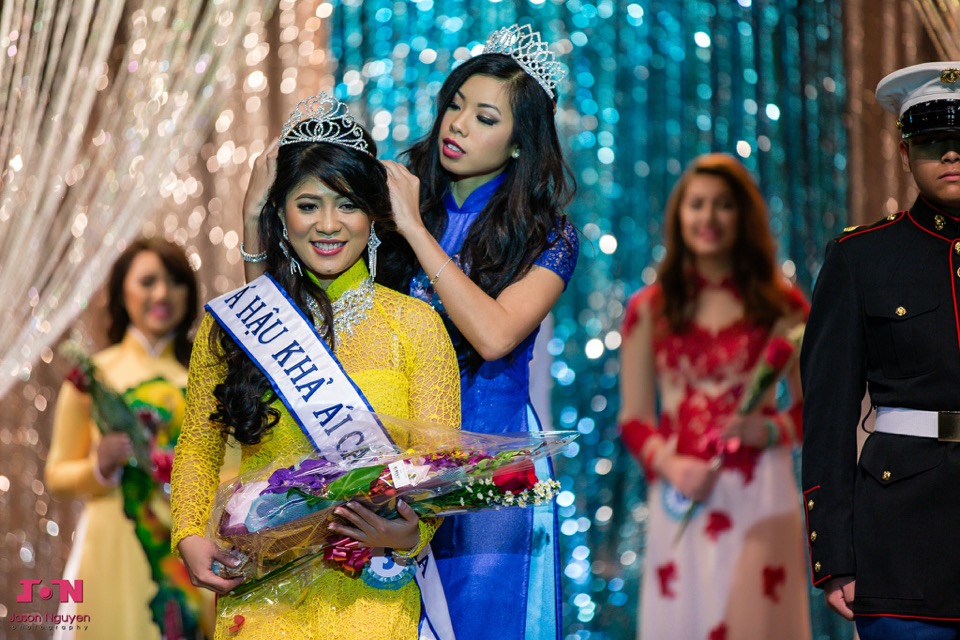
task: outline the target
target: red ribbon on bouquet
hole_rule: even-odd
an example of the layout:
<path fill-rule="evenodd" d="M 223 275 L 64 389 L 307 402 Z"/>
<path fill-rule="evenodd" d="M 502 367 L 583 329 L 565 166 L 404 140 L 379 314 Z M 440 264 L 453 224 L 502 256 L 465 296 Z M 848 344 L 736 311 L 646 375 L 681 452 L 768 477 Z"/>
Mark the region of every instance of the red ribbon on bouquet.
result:
<path fill-rule="evenodd" d="M 359 542 L 348 537 L 344 537 L 335 541 L 332 546 L 328 547 L 324 550 L 324 559 L 330 561 L 334 561 L 342 564 L 344 569 L 355 572 L 360 571 L 371 556 L 370 548 L 366 547 L 362 547 Z"/>

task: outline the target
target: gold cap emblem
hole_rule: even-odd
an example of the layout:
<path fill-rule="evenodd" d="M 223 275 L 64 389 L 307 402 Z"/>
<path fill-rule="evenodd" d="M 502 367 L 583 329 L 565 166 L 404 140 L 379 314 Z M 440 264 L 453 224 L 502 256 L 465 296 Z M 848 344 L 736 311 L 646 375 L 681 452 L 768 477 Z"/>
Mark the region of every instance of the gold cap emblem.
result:
<path fill-rule="evenodd" d="M 940 78 L 941 82 L 949 84 L 954 84 L 960 77 L 960 69 L 953 68 L 949 68 L 941 71 Z"/>
<path fill-rule="evenodd" d="M 938 214 L 934 216 L 934 223 L 935 229 L 939 231 L 943 230 L 945 223 L 945 219 L 942 215 Z"/>

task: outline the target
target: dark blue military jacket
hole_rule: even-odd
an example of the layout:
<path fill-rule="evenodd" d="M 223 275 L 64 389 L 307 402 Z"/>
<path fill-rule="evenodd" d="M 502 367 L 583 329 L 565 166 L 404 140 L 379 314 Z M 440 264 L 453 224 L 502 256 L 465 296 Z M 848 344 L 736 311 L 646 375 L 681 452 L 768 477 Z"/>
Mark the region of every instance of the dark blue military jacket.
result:
<path fill-rule="evenodd" d="M 868 437 L 857 463 L 857 430 L 865 388 L 873 405 L 940 411 L 960 408 L 960 218 L 933 206 L 921 196 L 911 210 L 894 214 L 870 226 L 850 230 L 830 242 L 815 288 L 800 361 L 804 393 L 802 479 L 813 582 L 822 587 L 831 577 L 856 576 L 854 611 L 858 615 L 884 615 L 960 619 L 960 444 L 925 438 L 877 433 Z"/>

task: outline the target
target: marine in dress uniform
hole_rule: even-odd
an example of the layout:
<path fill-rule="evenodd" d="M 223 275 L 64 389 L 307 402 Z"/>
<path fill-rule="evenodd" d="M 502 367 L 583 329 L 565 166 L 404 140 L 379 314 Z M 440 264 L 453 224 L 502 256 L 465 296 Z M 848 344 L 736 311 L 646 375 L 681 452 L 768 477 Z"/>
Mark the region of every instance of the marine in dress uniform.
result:
<path fill-rule="evenodd" d="M 912 207 L 864 227 L 850 228 L 829 243 L 813 295 L 800 361 L 804 393 L 802 479 L 813 584 L 827 590 L 829 604 L 845 615 L 855 614 L 861 637 L 912 637 L 918 627 L 934 631 L 933 637 L 960 638 L 960 61 L 916 65 L 890 74 L 877 85 L 877 101 L 898 115 L 902 138 L 900 156 L 913 172 L 921 192 Z M 877 414 L 875 432 L 868 436 L 857 463 L 857 431 L 865 389 Z"/>

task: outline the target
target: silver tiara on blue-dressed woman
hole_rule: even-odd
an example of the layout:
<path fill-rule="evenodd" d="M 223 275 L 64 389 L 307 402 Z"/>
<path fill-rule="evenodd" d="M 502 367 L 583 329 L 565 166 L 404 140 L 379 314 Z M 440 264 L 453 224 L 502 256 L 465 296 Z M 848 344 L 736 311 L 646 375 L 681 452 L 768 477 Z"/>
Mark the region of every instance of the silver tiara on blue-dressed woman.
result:
<path fill-rule="evenodd" d="M 280 146 L 303 142 L 322 142 L 334 144 L 360 151 L 372 156 L 362 128 L 350 114 L 346 105 L 322 91 L 317 95 L 301 100 L 283 126 L 279 142 Z"/>
<path fill-rule="evenodd" d="M 566 74 L 561 64 L 549 49 L 548 44 L 542 41 L 539 32 L 534 32 L 529 25 L 514 25 L 497 30 L 489 36 L 481 54 L 497 53 L 510 56 L 531 76 L 532 76 L 555 101 L 557 96 L 556 87 Z"/>

